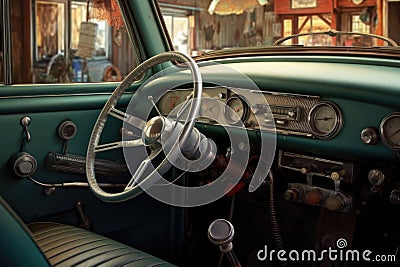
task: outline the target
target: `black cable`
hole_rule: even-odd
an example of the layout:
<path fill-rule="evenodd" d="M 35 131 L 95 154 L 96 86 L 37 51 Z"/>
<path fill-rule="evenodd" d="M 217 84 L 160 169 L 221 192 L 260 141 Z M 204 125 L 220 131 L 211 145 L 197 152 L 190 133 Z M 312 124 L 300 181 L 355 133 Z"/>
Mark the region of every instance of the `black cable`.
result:
<path fill-rule="evenodd" d="M 274 192 L 274 178 L 272 172 L 273 171 L 269 171 L 268 176 L 269 181 L 267 181 L 269 186 L 269 214 L 271 226 L 272 234 L 277 252 L 279 250 L 283 250 L 284 248 L 283 241 L 282 239 L 278 221 L 277 218 L 275 209 Z M 283 266 L 287 266 L 285 262 L 281 262 L 282 267 Z"/>

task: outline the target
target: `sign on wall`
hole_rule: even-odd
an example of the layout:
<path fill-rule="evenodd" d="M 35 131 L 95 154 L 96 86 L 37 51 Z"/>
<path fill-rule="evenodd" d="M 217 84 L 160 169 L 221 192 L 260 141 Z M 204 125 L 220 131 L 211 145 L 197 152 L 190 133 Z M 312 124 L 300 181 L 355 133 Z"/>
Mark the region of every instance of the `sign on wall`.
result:
<path fill-rule="evenodd" d="M 305 8 L 313 8 L 317 7 L 317 0 L 291 0 L 291 7 L 292 9 Z"/>

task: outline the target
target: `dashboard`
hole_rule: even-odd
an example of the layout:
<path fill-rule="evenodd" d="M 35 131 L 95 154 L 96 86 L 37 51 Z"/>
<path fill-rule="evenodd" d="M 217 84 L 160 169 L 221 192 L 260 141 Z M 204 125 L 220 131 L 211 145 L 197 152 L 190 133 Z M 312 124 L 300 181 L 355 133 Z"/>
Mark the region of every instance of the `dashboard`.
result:
<path fill-rule="evenodd" d="M 205 124 L 235 127 L 242 126 L 251 131 L 263 130 L 276 132 L 278 135 L 298 137 L 321 140 L 332 140 L 340 134 L 342 134 L 341 138 L 349 138 L 342 133 L 343 126 L 347 124 L 352 128 L 359 123 L 361 128 L 358 132 L 344 133 L 351 136 L 351 141 L 368 146 L 377 146 L 396 153 L 400 148 L 400 112 L 392 112 L 384 116 L 374 125 L 364 124 L 365 127 L 361 127 L 364 118 L 360 116 L 357 109 L 362 105 L 358 102 L 352 102 L 353 110 L 348 110 L 349 103 L 340 99 L 336 101 L 328 100 L 316 95 L 307 95 L 266 90 L 261 91 L 249 89 L 217 86 L 204 88 L 202 102 L 198 122 Z M 170 116 L 175 117 L 183 107 L 186 100 L 191 99 L 192 89 L 177 89 L 168 91 L 158 102 L 158 108 L 163 116 Z M 359 120 L 352 119 L 355 115 Z M 342 108 L 346 109 L 346 113 L 343 112 Z"/>
<path fill-rule="evenodd" d="M 400 112 L 382 105 L 370 103 L 349 97 L 332 97 L 327 95 L 292 93 L 287 90 L 271 90 L 267 89 L 257 90 L 245 88 L 224 86 L 213 86 L 203 88 L 202 101 L 197 121 L 199 127 L 203 126 L 208 133 L 215 131 L 215 127 L 245 127 L 249 135 L 264 131 L 276 133 L 277 140 L 276 161 L 281 177 L 285 177 L 287 184 L 283 193 L 284 200 L 322 207 L 332 211 L 352 212 L 357 205 L 351 194 L 342 188 L 356 184 L 363 180 L 368 181 L 373 186 L 378 187 L 388 184 L 398 173 L 396 162 L 399 158 L 400 144 Z M 192 88 L 181 88 L 168 91 L 158 102 L 159 113 L 174 119 L 184 118 L 185 110 L 192 96 Z M 389 196 L 393 204 L 394 200 L 397 191 Z M 314 193 L 319 201 L 313 203 Z"/>

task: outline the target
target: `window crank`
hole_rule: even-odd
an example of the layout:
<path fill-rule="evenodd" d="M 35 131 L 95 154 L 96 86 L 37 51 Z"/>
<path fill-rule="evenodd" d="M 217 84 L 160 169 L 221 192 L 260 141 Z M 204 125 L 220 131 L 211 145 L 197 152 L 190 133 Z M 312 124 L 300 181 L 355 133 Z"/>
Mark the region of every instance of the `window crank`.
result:
<path fill-rule="evenodd" d="M 26 137 L 26 142 L 32 141 L 31 140 L 31 136 L 29 132 L 28 126 L 30 125 L 31 121 L 30 117 L 26 116 L 22 118 L 21 117 L 20 123 L 24 129 L 24 130 Z"/>

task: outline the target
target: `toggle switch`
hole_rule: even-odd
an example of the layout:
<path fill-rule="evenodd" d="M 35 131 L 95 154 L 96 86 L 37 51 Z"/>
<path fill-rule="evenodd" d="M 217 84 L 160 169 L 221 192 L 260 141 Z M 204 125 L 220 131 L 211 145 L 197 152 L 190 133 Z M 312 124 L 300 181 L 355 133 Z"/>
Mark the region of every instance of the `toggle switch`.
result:
<path fill-rule="evenodd" d="M 31 137 L 28 127 L 30 125 L 31 121 L 30 117 L 26 116 L 22 118 L 21 117 L 20 123 L 24 130 L 26 138 L 26 142 L 27 142 L 31 141 Z"/>

